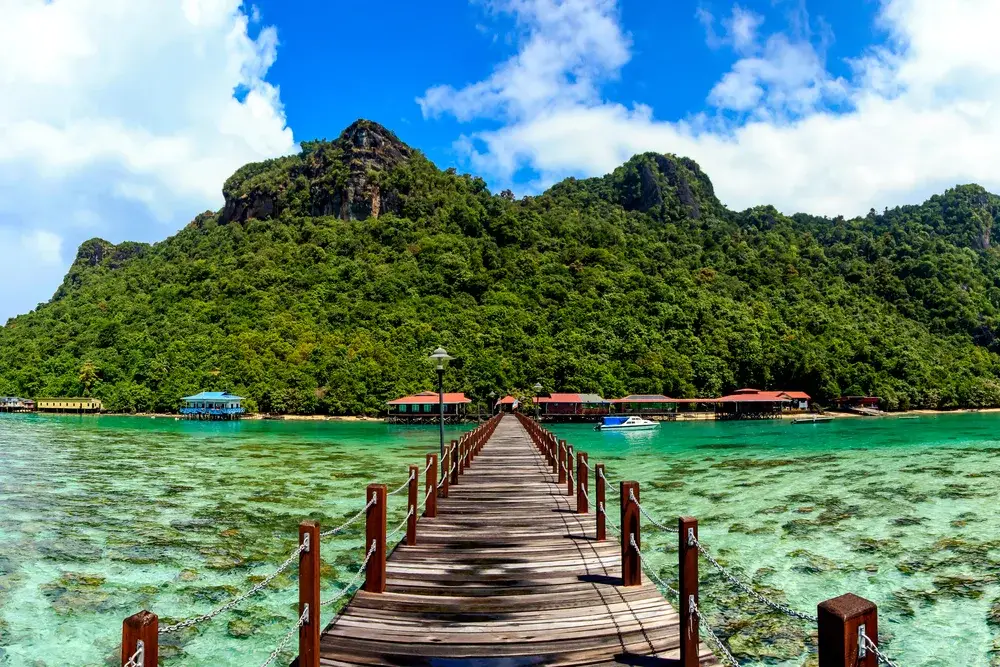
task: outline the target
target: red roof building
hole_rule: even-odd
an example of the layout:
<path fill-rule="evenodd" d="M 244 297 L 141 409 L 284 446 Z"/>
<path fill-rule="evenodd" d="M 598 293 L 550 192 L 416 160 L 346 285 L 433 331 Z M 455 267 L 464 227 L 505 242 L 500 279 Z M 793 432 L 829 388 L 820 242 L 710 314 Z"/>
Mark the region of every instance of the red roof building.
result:
<path fill-rule="evenodd" d="M 553 393 L 548 396 L 539 396 L 534 400 L 538 406 L 540 416 L 551 418 L 567 418 L 600 416 L 609 414 L 611 402 L 596 394 L 572 393 Z"/>
<path fill-rule="evenodd" d="M 388 408 L 389 422 L 395 422 L 406 421 L 407 422 L 432 420 L 440 417 L 439 393 L 431 391 L 420 392 L 420 393 L 395 399 L 387 402 Z M 467 405 L 471 403 L 471 399 L 467 398 L 463 392 L 449 392 L 443 394 L 444 412 L 446 420 L 453 421 L 461 419 L 465 414 Z"/>

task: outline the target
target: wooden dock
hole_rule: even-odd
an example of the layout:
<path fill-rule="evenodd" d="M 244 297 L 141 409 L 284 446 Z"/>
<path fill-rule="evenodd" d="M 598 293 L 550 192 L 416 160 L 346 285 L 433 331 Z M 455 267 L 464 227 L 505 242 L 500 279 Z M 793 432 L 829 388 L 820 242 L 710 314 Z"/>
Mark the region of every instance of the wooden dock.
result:
<path fill-rule="evenodd" d="M 421 518 L 417 546 L 399 545 L 387 559 L 385 593 L 359 592 L 321 634 L 321 665 L 527 665 L 670 664 L 679 657 L 679 616 L 652 583 L 622 587 L 620 544 L 615 540 L 597 541 L 594 514 L 576 514 L 576 497 L 569 497 L 517 418 L 506 417 L 446 498 L 437 498 L 437 518 Z M 701 644 L 701 665 L 719 665 L 709 648 Z"/>

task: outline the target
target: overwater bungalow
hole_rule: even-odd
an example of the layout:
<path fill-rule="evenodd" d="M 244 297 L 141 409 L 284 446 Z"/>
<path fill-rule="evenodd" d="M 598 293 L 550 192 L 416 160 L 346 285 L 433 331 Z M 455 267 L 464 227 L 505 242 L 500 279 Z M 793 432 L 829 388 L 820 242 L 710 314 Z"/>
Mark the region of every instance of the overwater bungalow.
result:
<path fill-rule="evenodd" d="M 738 389 L 732 394 L 715 399 L 717 419 L 769 419 L 779 417 L 785 408 L 791 405 L 793 400 L 788 393 L 781 391 L 767 391 L 750 388 Z"/>
<path fill-rule="evenodd" d="M 639 395 L 631 395 L 621 398 L 611 400 L 615 413 L 626 415 L 657 416 L 672 417 L 676 416 L 677 406 L 677 401 L 664 395 L 657 395 L 641 394 Z"/>
<path fill-rule="evenodd" d="M 180 413 L 186 417 L 192 419 L 221 420 L 233 420 L 240 419 L 244 412 L 242 405 L 243 398 L 226 392 L 202 392 L 198 394 L 182 398 L 183 405 L 180 409 Z"/>
<path fill-rule="evenodd" d="M 35 402 L 30 399 L 25 399 L 18 397 L 0 397 L 0 412 L 30 412 L 35 410 Z"/>
<path fill-rule="evenodd" d="M 98 399 L 94 398 L 77 398 L 40 398 L 36 400 L 36 411 L 41 412 L 93 414 L 100 413 L 103 408 L 102 402 Z"/>
<path fill-rule="evenodd" d="M 439 393 L 431 391 L 425 391 L 417 394 L 398 398 L 387 402 L 387 423 L 434 423 L 440 416 Z M 443 395 L 445 423 L 457 423 L 463 421 L 467 418 L 467 407 L 472 401 L 461 392 L 450 392 Z"/>
<path fill-rule="evenodd" d="M 610 414 L 611 410 L 611 402 L 597 394 L 587 393 L 553 393 L 547 396 L 537 396 L 536 401 L 540 418 L 547 421 L 594 421 L 603 416 Z"/>

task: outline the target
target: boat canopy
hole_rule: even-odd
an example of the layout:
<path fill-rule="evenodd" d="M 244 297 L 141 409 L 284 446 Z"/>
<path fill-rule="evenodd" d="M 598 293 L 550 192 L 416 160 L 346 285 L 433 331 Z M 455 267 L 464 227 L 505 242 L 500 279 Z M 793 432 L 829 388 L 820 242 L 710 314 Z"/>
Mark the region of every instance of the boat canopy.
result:
<path fill-rule="evenodd" d="M 605 425 L 620 425 L 625 423 L 630 417 L 624 416 L 604 416 L 602 424 Z"/>

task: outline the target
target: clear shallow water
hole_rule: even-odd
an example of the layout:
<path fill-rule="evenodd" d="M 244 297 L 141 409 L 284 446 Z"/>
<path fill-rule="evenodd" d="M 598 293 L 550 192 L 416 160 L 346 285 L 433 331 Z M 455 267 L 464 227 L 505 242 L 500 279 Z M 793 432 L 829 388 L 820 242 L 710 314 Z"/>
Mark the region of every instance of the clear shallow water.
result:
<path fill-rule="evenodd" d="M 1000 414 L 961 414 L 902 419 L 841 419 L 829 424 L 791 426 L 787 421 L 760 423 L 669 423 L 652 432 L 599 433 L 586 426 L 563 426 L 552 429 L 608 468 L 608 478 L 639 480 L 644 506 L 672 526 L 679 515 L 698 516 L 700 538 L 724 563 L 791 607 L 813 614 L 819 601 L 850 591 L 879 604 L 881 641 L 901 665 L 929 667 L 943 665 L 987 666 L 1000 664 L 1000 487 Z M 813 665 L 814 627 L 765 612 L 744 596 L 737 596 L 702 559 L 702 604 L 737 655 L 749 664 Z M 644 548 L 659 565 L 666 581 L 676 578 L 676 535 L 657 534 L 644 522 Z"/>
<path fill-rule="evenodd" d="M 339 422 L 278 422 L 198 423 L 163 419 L 0 415 L 0 665 L 105 665 L 117 649 L 123 617 L 147 607 L 169 621 L 209 611 L 272 571 L 295 547 L 298 521 L 314 517 L 324 526 L 335 525 L 359 508 L 367 481 L 402 482 L 408 463 L 422 462 L 425 452 L 436 450 L 436 429 Z M 681 513 L 699 517 L 701 538 L 727 564 L 794 608 L 812 612 L 817 602 L 850 590 L 879 603 L 882 639 L 902 666 L 1000 665 L 992 650 L 999 627 L 990 623 L 990 611 L 1000 597 L 1000 485 L 995 472 L 1000 459 L 1000 414 L 971 414 L 900 419 L 844 419 L 821 425 L 792 426 L 787 423 L 669 423 L 650 433 L 598 433 L 586 426 L 556 426 L 554 430 L 607 467 L 609 478 L 639 480 L 644 506 L 671 523 Z M 293 572 L 235 612 L 171 639 L 161 650 L 165 665 L 259 665 L 296 618 L 297 590 Z M 766 613 L 727 589 L 703 560 L 702 605 L 745 664 L 812 665 L 813 628 Z M 363 557 L 360 528 L 323 542 L 325 592 L 352 577 Z M 644 549 L 669 580 L 675 571 L 675 536 L 655 534 L 644 521 Z M 390 503 L 390 525 L 403 518 L 405 502 Z"/>

